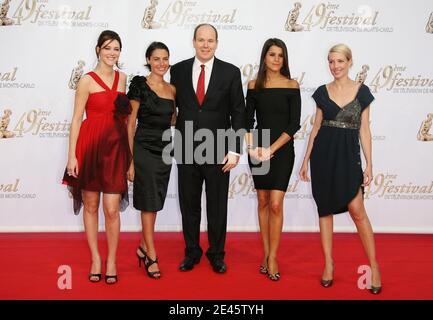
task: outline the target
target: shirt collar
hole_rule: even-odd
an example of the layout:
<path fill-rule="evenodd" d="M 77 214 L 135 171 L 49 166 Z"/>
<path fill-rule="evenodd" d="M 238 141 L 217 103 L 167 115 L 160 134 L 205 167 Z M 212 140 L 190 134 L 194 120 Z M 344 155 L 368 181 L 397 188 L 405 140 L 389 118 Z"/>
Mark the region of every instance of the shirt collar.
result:
<path fill-rule="evenodd" d="M 197 57 L 194 58 L 193 69 L 200 69 L 200 67 L 203 63 L 204 64 L 206 69 L 208 69 L 212 67 L 215 59 L 215 56 L 210 59 L 210 60 L 205 63 L 200 62 Z"/>

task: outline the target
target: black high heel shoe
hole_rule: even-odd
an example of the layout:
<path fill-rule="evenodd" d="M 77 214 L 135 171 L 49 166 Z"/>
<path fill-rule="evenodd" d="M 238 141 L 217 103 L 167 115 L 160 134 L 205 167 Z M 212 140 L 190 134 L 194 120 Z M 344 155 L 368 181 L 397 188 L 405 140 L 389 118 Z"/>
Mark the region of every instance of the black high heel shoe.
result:
<path fill-rule="evenodd" d="M 102 274 L 100 273 L 97 274 L 89 273 L 88 277 L 89 281 L 95 283 L 100 282 L 101 278 L 102 278 Z M 97 279 L 94 279 L 95 278 Z"/>
<path fill-rule="evenodd" d="M 369 290 L 371 294 L 376 294 L 374 295 L 380 294 L 382 290 L 382 286 L 373 286 L 371 283 L 371 287 L 367 290 Z M 371 280 L 372 282 L 372 279 Z"/>
<path fill-rule="evenodd" d="M 118 278 L 117 275 L 105 275 L 105 283 L 110 285 L 114 284 L 118 282 Z M 112 279 L 115 281 L 108 281 Z"/>
<path fill-rule="evenodd" d="M 259 270 L 260 273 L 263 274 L 268 274 L 268 268 L 266 266 L 260 265 Z"/>
<path fill-rule="evenodd" d="M 331 287 L 333 283 L 333 279 L 327 280 L 321 279 L 321 285 L 326 288 Z"/>
<path fill-rule="evenodd" d="M 281 277 L 279 272 L 278 272 L 274 274 L 268 273 L 268 278 L 273 281 L 277 281 L 280 280 L 280 276 Z"/>
<path fill-rule="evenodd" d="M 137 249 L 144 255 L 142 256 L 141 257 L 137 251 L 136 250 L 136 254 L 138 259 L 139 267 L 141 267 L 141 263 L 145 264 L 145 260 L 147 255 L 146 251 L 140 246 L 139 245 Z"/>
<path fill-rule="evenodd" d="M 102 278 L 102 273 L 89 273 L 88 276 L 89 281 L 95 283 L 100 282 Z M 101 264 L 101 268 L 102 270 L 102 266 Z M 95 278 L 97 279 L 94 279 Z"/>
<path fill-rule="evenodd" d="M 105 283 L 111 285 L 116 284 L 118 282 L 118 278 L 117 274 L 115 275 L 109 275 L 105 274 Z M 107 268 L 107 261 L 106 263 L 106 270 Z M 114 281 L 111 281 L 112 280 Z"/>
<path fill-rule="evenodd" d="M 371 288 L 367 290 L 371 291 L 369 292 L 376 295 L 381 293 L 382 289 L 382 286 L 377 287 L 373 286 L 371 286 Z"/>
<path fill-rule="evenodd" d="M 155 260 L 153 260 L 147 255 L 146 254 L 145 263 L 144 261 L 145 265 L 146 272 L 149 277 L 153 279 L 159 279 L 161 278 L 161 274 L 160 270 L 153 271 L 149 271 L 150 266 L 151 266 L 154 264 L 158 263 L 158 259 L 156 256 Z"/>
<path fill-rule="evenodd" d="M 267 261 L 268 266 L 267 271 L 267 275 L 270 280 L 275 281 L 281 280 L 280 279 L 281 277 L 279 272 L 278 271 L 275 273 L 271 273 L 269 267 L 269 261 Z"/>
<path fill-rule="evenodd" d="M 326 280 L 322 278 L 320 282 L 321 284 L 324 288 L 328 288 L 332 286 L 333 284 L 333 279 L 330 279 Z M 334 265 L 333 263 L 332 276 L 334 273 Z"/>

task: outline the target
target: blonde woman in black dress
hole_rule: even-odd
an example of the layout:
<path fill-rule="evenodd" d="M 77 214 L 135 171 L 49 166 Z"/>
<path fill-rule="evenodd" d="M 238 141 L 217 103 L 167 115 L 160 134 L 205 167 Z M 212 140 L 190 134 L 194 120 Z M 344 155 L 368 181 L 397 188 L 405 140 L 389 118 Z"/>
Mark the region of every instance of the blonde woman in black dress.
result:
<path fill-rule="evenodd" d="M 277 254 L 283 223 L 283 203 L 294 164 L 294 150 L 293 137 L 300 127 L 301 101 L 299 85 L 295 80 L 291 79 L 288 64 L 287 48 L 282 40 L 273 38 L 267 40 L 263 46 L 257 79 L 249 81 L 247 96 L 247 128 L 252 130 L 256 121 L 256 136 L 250 131 L 246 137 L 250 165 L 258 200 L 258 215 L 263 247 L 263 255 L 260 266 L 260 273 L 267 274 L 270 280 L 277 281 L 280 277 L 277 259 Z M 263 137 L 267 133 L 271 134 L 268 144 Z M 268 173 L 260 172 L 259 167 L 265 168 L 269 168 Z"/>
<path fill-rule="evenodd" d="M 321 282 L 322 286 L 329 287 L 333 284 L 334 272 L 334 263 L 332 255 L 333 214 L 349 212 L 355 224 L 371 266 L 372 275 L 370 293 L 377 294 L 381 292 L 381 280 L 378 263 L 376 259 L 374 237 L 372 228 L 363 203 L 363 188 L 371 183 L 372 177 L 371 134 L 369 126 L 369 118 L 370 104 L 374 99 L 368 87 L 350 79 L 348 74 L 352 63 L 352 54 L 350 48 L 343 44 L 332 46 L 328 54 L 329 67 L 334 79 L 331 83 L 319 87 L 312 96 L 317 104 L 316 114 L 305 157 L 300 172 L 300 176 L 303 181 L 309 181 L 308 172 L 308 163 L 310 159 L 311 171 L 312 193 L 318 208 L 320 232 L 325 262 L 325 266 Z M 360 141 L 366 162 L 366 168 L 362 172 L 359 141 Z"/>

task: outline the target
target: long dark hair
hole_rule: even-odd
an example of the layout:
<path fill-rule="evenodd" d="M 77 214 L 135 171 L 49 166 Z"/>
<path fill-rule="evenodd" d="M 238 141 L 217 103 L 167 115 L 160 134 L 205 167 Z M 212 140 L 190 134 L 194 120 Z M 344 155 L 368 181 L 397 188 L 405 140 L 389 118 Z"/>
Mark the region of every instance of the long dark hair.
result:
<path fill-rule="evenodd" d="M 146 60 L 150 58 L 154 50 L 159 49 L 166 50 L 169 56 L 170 54 L 168 47 L 163 43 L 154 41 L 156 42 L 152 42 L 148 47 L 145 54 Z M 151 67 L 150 65 L 146 63 L 145 65 L 151 72 Z"/>
<path fill-rule="evenodd" d="M 103 44 L 108 40 L 110 41 L 106 44 L 106 46 L 115 40 L 119 41 L 120 51 L 122 50 L 122 43 L 120 37 L 116 32 L 109 30 L 105 30 L 103 31 L 102 31 L 98 38 L 96 48 L 95 46 L 95 51 L 97 58 L 99 58 L 98 53 L 98 48 L 102 49 Z M 116 66 L 119 68 L 118 62 L 116 62 Z"/>
<path fill-rule="evenodd" d="M 280 70 L 280 74 L 284 76 L 291 80 L 290 70 L 288 64 L 288 51 L 286 46 L 284 42 L 277 38 L 269 38 L 264 44 L 262 49 L 259 68 L 255 85 L 255 89 L 260 89 L 264 88 L 266 79 L 266 69 L 265 58 L 267 53 L 272 46 L 276 46 L 282 49 L 283 53 L 283 64 Z"/>

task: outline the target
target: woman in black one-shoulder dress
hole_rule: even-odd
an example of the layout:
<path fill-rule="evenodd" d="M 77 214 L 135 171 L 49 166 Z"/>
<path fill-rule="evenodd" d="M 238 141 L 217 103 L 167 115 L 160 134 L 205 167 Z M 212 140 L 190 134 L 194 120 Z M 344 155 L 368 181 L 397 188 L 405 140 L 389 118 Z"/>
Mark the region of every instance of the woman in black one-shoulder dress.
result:
<path fill-rule="evenodd" d="M 313 198 L 317 204 L 322 245 L 325 259 L 325 268 L 321 282 L 322 286 L 329 287 L 333 284 L 334 265 L 332 255 L 333 214 L 337 214 L 349 211 L 356 226 L 366 253 L 370 263 L 372 273 L 370 293 L 377 294 L 381 292 L 381 282 L 379 268 L 376 257 L 373 231 L 363 203 L 363 188 L 369 184 L 372 178 L 371 135 L 369 127 L 369 107 L 374 98 L 370 92 L 369 88 L 350 79 L 348 73 L 352 63 L 352 52 L 346 45 L 340 44 L 331 48 L 328 55 L 329 68 L 335 80 L 329 84 L 320 86 L 314 93 L 313 98 L 317 104 L 316 115 L 303 164 L 300 171 L 300 176 L 303 181 L 309 181 L 308 174 L 308 160 L 311 164 L 311 178 Z M 366 162 L 366 169 L 362 172 L 359 140 L 361 143 Z"/>
<path fill-rule="evenodd" d="M 246 135 L 250 166 L 258 200 L 258 216 L 263 245 L 263 256 L 259 271 L 268 275 L 269 279 L 275 281 L 280 279 L 277 261 L 277 254 L 283 223 L 283 207 L 284 195 L 287 190 L 294 163 L 295 158 L 293 139 L 295 133 L 300 127 L 301 101 L 299 86 L 295 80 L 290 79 L 290 73 L 288 65 L 287 49 L 283 41 L 273 38 L 266 41 L 263 47 L 257 79 L 249 83 L 246 101 L 247 105 L 247 128 L 253 130 L 255 120 L 257 124 L 254 131 Z"/>
<path fill-rule="evenodd" d="M 128 172 L 128 179 L 133 182 L 133 202 L 134 208 L 141 211 L 142 229 L 143 236 L 136 253 L 140 264 L 144 261 L 145 269 L 149 277 L 156 279 L 161 278 L 154 242 L 153 235 L 157 212 L 162 210 L 165 201 L 171 169 L 171 159 L 169 147 L 170 141 L 163 141 L 163 133 L 174 124 L 175 114 L 174 102 L 175 98 L 175 87 L 164 81 L 163 77 L 169 68 L 169 50 L 163 43 L 153 42 L 146 51 L 147 66 L 151 72 L 147 77 L 141 76 L 136 76 L 132 79 L 127 96 L 131 101 L 132 111 L 128 121 L 128 130 L 129 142 L 133 155 L 133 163 Z"/>

